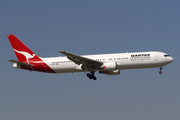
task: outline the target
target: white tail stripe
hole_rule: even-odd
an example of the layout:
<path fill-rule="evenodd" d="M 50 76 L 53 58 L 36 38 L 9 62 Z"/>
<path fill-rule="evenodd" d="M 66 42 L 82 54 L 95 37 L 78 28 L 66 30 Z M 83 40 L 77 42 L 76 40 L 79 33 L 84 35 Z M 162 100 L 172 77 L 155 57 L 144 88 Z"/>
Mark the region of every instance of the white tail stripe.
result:
<path fill-rule="evenodd" d="M 34 57 L 36 54 L 34 54 L 32 55 L 27 52 L 21 51 L 20 51 L 13 49 L 14 51 L 21 54 L 25 56 L 26 58 L 27 63 L 29 64 L 29 59 Z"/>

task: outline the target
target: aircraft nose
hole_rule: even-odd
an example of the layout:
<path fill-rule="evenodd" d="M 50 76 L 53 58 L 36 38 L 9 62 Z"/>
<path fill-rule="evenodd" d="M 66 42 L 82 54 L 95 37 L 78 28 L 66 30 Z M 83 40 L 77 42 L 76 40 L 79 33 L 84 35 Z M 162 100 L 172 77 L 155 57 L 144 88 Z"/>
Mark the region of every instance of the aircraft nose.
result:
<path fill-rule="evenodd" d="M 173 62 L 174 60 L 172 56 L 170 59 L 170 62 Z"/>
<path fill-rule="evenodd" d="M 175 60 L 171 57 L 170 57 L 166 60 L 170 63 L 174 61 Z"/>

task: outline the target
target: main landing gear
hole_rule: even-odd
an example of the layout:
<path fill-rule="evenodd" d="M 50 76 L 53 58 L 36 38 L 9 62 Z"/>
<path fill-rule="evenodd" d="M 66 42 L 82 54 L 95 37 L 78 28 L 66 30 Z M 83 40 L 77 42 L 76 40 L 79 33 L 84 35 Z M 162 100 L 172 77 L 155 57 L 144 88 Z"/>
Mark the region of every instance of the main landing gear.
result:
<path fill-rule="evenodd" d="M 96 80 L 97 79 L 94 75 L 95 72 L 93 71 L 91 72 L 86 74 L 87 76 L 88 78 L 89 76 L 89 80 L 90 79 Z"/>
<path fill-rule="evenodd" d="M 162 74 L 163 67 L 160 67 L 159 75 L 160 74 Z"/>

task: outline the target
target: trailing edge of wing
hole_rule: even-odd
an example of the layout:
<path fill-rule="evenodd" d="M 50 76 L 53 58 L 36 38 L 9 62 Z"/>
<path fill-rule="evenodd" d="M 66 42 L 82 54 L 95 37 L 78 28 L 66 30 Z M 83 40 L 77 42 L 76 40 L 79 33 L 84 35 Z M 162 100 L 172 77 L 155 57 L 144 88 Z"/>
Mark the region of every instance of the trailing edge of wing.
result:
<path fill-rule="evenodd" d="M 9 59 L 7 60 L 13 63 L 17 63 L 17 64 L 29 67 L 32 67 L 33 65 L 21 62 L 14 60 Z"/>
<path fill-rule="evenodd" d="M 65 51 L 58 51 L 61 53 L 67 56 L 68 59 L 79 65 L 82 64 L 86 64 L 92 66 L 100 66 L 104 63 L 91 59 L 87 58 L 73 54 Z"/>

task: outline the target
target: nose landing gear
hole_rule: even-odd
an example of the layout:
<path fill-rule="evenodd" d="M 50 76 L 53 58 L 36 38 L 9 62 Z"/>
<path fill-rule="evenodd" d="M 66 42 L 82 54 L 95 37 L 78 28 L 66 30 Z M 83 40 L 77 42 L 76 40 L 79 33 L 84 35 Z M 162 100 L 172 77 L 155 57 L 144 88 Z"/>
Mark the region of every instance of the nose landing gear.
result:
<path fill-rule="evenodd" d="M 97 79 L 94 75 L 95 72 L 94 71 L 86 74 L 87 76 L 88 78 L 89 76 L 89 80 L 90 79 L 96 80 Z"/>
<path fill-rule="evenodd" d="M 160 74 L 162 74 L 163 67 L 160 67 L 159 75 Z"/>

